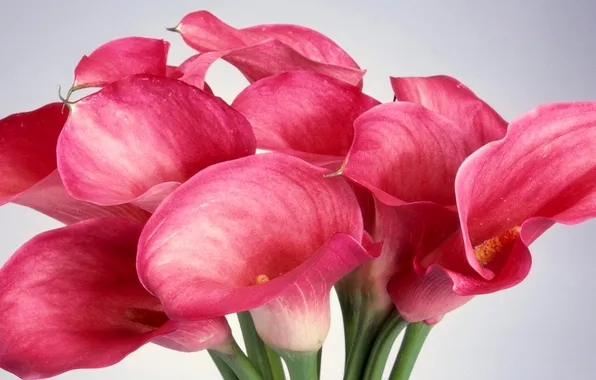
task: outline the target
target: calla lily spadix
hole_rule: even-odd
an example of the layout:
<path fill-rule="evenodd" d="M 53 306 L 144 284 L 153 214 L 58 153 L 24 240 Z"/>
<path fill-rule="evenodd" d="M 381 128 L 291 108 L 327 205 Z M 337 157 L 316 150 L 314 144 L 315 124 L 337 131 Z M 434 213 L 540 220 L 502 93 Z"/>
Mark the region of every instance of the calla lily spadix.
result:
<path fill-rule="evenodd" d="M 140 279 L 147 289 L 161 299 L 168 314 L 176 319 L 194 320 L 250 310 L 258 333 L 268 344 L 278 349 L 302 352 L 315 352 L 321 347 L 329 328 L 329 292 L 335 282 L 362 263 L 375 257 L 376 252 L 367 252 L 359 243 L 363 236 L 362 221 L 356 198 L 344 178 L 323 178 L 328 171 L 287 155 L 266 153 L 217 164 L 203 170 L 182 185 L 163 202 L 149 221 L 139 241 L 138 271 Z"/>
<path fill-rule="evenodd" d="M 221 58 L 235 66 L 251 82 L 285 72 L 297 70 L 306 70 L 325 74 L 362 88 L 362 78 L 365 73 L 345 51 L 329 38 L 314 30 L 297 25 L 277 24 L 260 25 L 239 29 L 226 24 L 207 11 L 198 11 L 186 15 L 175 28 L 169 29 L 180 33 L 187 45 L 202 53 L 198 57 L 203 63 L 206 70 L 211 63 Z"/>
<path fill-rule="evenodd" d="M 0 175 L 2 179 L 0 183 L 0 205 L 10 202 L 29 207 L 67 224 L 96 217 L 116 216 L 139 221 L 146 221 L 150 215 L 145 211 L 130 204 L 104 207 L 74 199 L 66 191 L 57 170 L 56 144 L 68 116 L 68 109 L 63 109 L 63 103 L 52 103 L 35 110 L 11 115 L 0 121 Z"/>
<path fill-rule="evenodd" d="M 255 154 L 255 137 L 247 120 L 222 100 L 185 83 L 169 78 L 144 75 L 134 75 L 115 82 L 71 105 L 70 115 L 58 140 L 57 153 L 59 172 L 69 193 L 76 198 L 100 205 L 113 205 L 132 203 L 151 212 L 165 196 L 201 169 L 218 162 Z"/>
<path fill-rule="evenodd" d="M 326 164 L 343 161 L 352 143 L 354 132 L 353 122 L 360 115 L 380 103 L 356 87 L 322 74 L 305 71 L 293 71 L 262 79 L 250 85 L 238 95 L 232 103 L 232 107 L 244 115 L 252 125 L 257 141 L 257 148 L 294 155 L 316 164 Z"/>
<path fill-rule="evenodd" d="M 167 317 L 159 300 L 144 289 L 138 279 L 135 268 L 136 246 L 143 224 L 118 218 L 92 219 L 40 234 L 21 247 L 0 270 L 0 367 L 24 379 L 35 379 L 51 377 L 73 369 L 103 367 L 113 365 L 144 344 L 151 342 L 179 351 L 196 351 L 204 349 L 219 349 L 225 351 L 232 341 L 230 329 L 224 317 L 191 322 L 172 321 Z"/>
<path fill-rule="evenodd" d="M 393 259 L 395 275 L 388 289 L 401 315 L 410 321 L 436 321 L 447 312 L 466 302 L 474 295 L 493 292 L 513 286 L 525 278 L 530 268 L 531 257 L 527 246 L 555 222 L 574 224 L 593 217 L 596 182 L 594 164 L 596 112 L 595 103 L 562 103 L 537 108 L 509 124 L 506 137 L 476 149 L 481 136 L 497 136 L 501 118 L 481 100 L 473 101 L 467 87 L 455 85 L 453 79 L 416 78 L 418 98 L 434 106 L 442 115 L 408 102 L 399 102 L 378 107 L 362 115 L 355 123 L 355 140 L 341 173 L 376 193 L 378 208 L 385 210 L 377 216 L 385 219 L 380 224 L 396 226 L 402 224 L 399 210 L 391 211 L 387 207 L 406 207 L 414 211 L 427 204 L 425 212 L 420 212 L 421 221 L 433 214 L 439 218 L 433 223 L 408 223 L 406 233 L 377 231 L 377 238 L 385 242 L 383 255 L 371 265 L 385 265 Z M 431 234 L 424 229 L 440 230 L 445 240 L 437 245 L 435 232 Z M 460 224 L 453 224 L 453 217 L 440 208 L 458 212 Z M 434 240 L 431 244 L 417 244 L 425 235 Z M 415 122 L 421 122 L 415 134 L 409 133 Z M 408 136 L 410 140 L 394 139 L 393 136 Z M 477 131 L 476 135 L 468 133 L 472 126 Z M 406 255 L 410 260 L 403 261 L 400 255 Z M 413 242 L 416 253 L 411 254 Z M 572 149 L 576 154 L 567 154 Z"/>

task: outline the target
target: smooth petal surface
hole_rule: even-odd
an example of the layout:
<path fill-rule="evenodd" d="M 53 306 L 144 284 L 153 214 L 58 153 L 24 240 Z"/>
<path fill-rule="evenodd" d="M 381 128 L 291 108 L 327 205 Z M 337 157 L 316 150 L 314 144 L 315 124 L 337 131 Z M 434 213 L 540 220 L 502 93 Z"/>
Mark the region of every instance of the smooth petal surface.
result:
<path fill-rule="evenodd" d="M 470 151 L 464 134 L 449 120 L 419 105 L 406 102 L 397 102 L 380 105 L 361 115 L 355 122 L 355 137 L 343 167 L 342 174 L 372 191 L 384 204 L 395 205 L 418 201 L 429 201 L 447 205 L 456 203 L 453 187 L 457 170 Z"/>
<path fill-rule="evenodd" d="M 393 277 L 388 285 L 388 291 L 400 315 L 409 322 L 413 323 L 423 321 L 433 324 L 439 321 L 447 313 L 452 311 L 470 301 L 474 296 L 459 296 L 453 291 L 454 283 L 446 273 L 438 266 L 433 266 L 427 273 L 421 276 L 412 271 L 405 271 Z"/>
<path fill-rule="evenodd" d="M 529 255 L 526 247 L 554 222 L 576 224 L 596 216 L 596 102 L 579 102 L 575 103 L 559 103 L 542 106 L 529 112 L 511 123 L 506 137 L 479 150 L 466 160 L 458 173 L 456 183 L 457 202 L 467 256 L 470 265 L 486 280 L 496 281 L 495 277 L 509 276 L 504 265 L 518 255 Z M 490 263 L 480 263 L 476 256 L 479 247 L 494 242 L 494 238 L 500 238 L 500 242 L 489 258 Z M 503 243 L 503 236 L 508 235 L 510 230 L 519 227 L 521 239 L 510 240 L 509 244 Z M 469 289 L 465 292 L 481 291 Z"/>
<path fill-rule="evenodd" d="M 251 311 L 255 326 L 261 338 L 269 345 L 277 349 L 299 352 L 314 352 L 321 348 L 329 330 L 330 324 L 330 303 L 329 299 L 330 291 L 334 284 L 361 264 L 375 258 L 369 253 L 349 235 L 341 234 L 336 234 L 306 262 L 294 271 L 303 273 L 294 279 L 293 286 L 287 286 L 275 299 Z M 271 286 L 281 286 L 271 282 Z"/>
<path fill-rule="evenodd" d="M 159 76 L 166 76 L 167 71 L 166 62 L 170 44 L 164 40 L 140 37 L 128 37 L 113 40 L 99 47 L 88 56 L 84 56 L 75 68 L 75 76 L 73 88 L 77 89 L 89 87 L 101 87 L 129 76 L 137 74 L 149 74 Z"/>
<path fill-rule="evenodd" d="M 421 105 L 449 119 L 462 129 L 470 143 L 470 147 L 474 150 L 489 142 L 500 139 L 505 135 L 507 128 L 507 122 L 485 102 L 479 98 L 467 87 L 456 79 L 445 75 L 426 77 L 407 77 L 391 78 L 391 82 L 395 95 L 399 101 L 413 102 Z"/>
<path fill-rule="evenodd" d="M 362 237 L 362 220 L 357 201 L 348 183 L 342 177 L 322 178 L 327 171 L 290 156 L 272 153 L 265 153 L 215 165 L 200 172 L 180 187 L 163 202 L 149 221 L 140 239 L 137 268 L 141 279 L 146 288 L 162 300 L 169 315 L 176 319 L 210 318 L 259 307 L 276 298 L 309 270 L 309 260 L 314 260 L 315 254 L 336 233 L 347 234 L 359 242 Z M 323 269 L 312 266 L 324 275 Z"/>
<path fill-rule="evenodd" d="M 158 343 L 174 348 L 204 348 L 210 344 L 218 345 L 230 338 L 229 328 L 220 321 L 208 321 L 184 326 L 168 320 L 159 301 L 143 288 L 136 275 L 135 265 L 136 247 L 142 224 L 115 218 L 90 220 L 47 232 L 37 236 L 20 248 L 0 270 L 0 366 L 25 380 L 51 377 L 72 369 L 105 367 L 114 364 L 145 343 L 160 335 Z M 189 341 L 194 335 L 194 344 Z"/>
<path fill-rule="evenodd" d="M 250 122 L 256 135 L 258 148 L 272 151 L 291 152 L 300 152 L 317 156 L 315 160 L 321 156 L 336 156 L 340 162 L 351 146 L 354 135 L 354 120 L 363 113 L 381 103 L 363 93 L 359 88 L 321 74 L 305 71 L 294 71 L 259 80 L 248 87 L 238 95 L 231 106 L 244 115 Z"/>
<path fill-rule="evenodd" d="M 50 174 L 56 169 L 56 146 L 59 135 L 68 116 L 68 109 L 62 111 L 63 103 L 51 103 L 36 110 L 12 115 L 0 120 L 0 175 L 2 179 L 0 183 L 0 205 L 7 203 Z"/>
<path fill-rule="evenodd" d="M 310 70 L 326 74 L 360 87 L 364 73 L 347 53 L 327 37 L 313 30 L 299 26 L 278 24 L 268 25 L 261 25 L 243 29 L 236 29 L 224 23 L 209 12 L 200 11 L 186 15 L 176 28 L 188 45 L 200 52 L 227 52 L 222 57 L 240 70 L 251 82 L 269 76 L 293 70 Z"/>
<path fill-rule="evenodd" d="M 33 209 L 66 224 L 70 224 L 89 219 L 107 217 L 119 217 L 144 223 L 149 219 L 150 213 L 132 204 L 125 204 L 113 206 L 100 206 L 90 203 L 74 199 L 68 194 L 57 171 L 55 171 L 22 193 L 11 202 L 22 205 Z"/>
<path fill-rule="evenodd" d="M 58 141 L 58 167 L 66 188 L 73 197 L 101 205 L 121 204 L 137 200 L 141 203 L 146 203 L 143 197 L 148 191 L 153 202 L 153 196 L 159 192 L 151 189 L 166 182 L 183 182 L 200 170 L 215 163 L 249 155 L 255 152 L 255 139 L 249 123 L 222 100 L 212 96 L 194 87 L 170 78 L 147 76 L 133 76 L 114 83 L 78 101 L 72 108 L 71 114 Z"/>

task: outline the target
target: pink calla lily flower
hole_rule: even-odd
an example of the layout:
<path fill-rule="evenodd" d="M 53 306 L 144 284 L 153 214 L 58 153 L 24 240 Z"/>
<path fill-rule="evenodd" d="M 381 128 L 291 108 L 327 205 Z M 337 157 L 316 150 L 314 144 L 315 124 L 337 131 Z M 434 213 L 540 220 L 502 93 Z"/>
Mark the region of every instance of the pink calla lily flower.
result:
<path fill-rule="evenodd" d="M 147 212 L 135 206 L 128 204 L 104 207 L 74 199 L 66 191 L 57 170 L 56 143 L 68 116 L 68 109 L 64 109 L 63 103 L 51 103 L 36 110 L 12 115 L 0 120 L 0 175 L 2 179 L 0 186 L 0 205 L 10 202 L 29 207 L 67 224 L 97 217 L 117 216 L 143 222 L 150 216 Z"/>
<path fill-rule="evenodd" d="M 95 93 L 81 99 L 71 106 L 71 113 L 58 140 L 57 152 L 59 172 L 69 193 L 75 198 L 103 206 L 132 203 L 152 212 L 163 198 L 198 171 L 212 164 L 241 157 L 255 153 L 255 137 L 247 120 L 222 100 L 175 79 L 143 75 L 136 75 L 114 82 Z"/>
<path fill-rule="evenodd" d="M 204 70 L 202 77 L 211 63 L 221 58 L 235 66 L 251 82 L 285 72 L 297 70 L 308 70 L 328 75 L 356 86 L 362 87 L 362 78 L 365 73 L 345 51 L 329 38 L 311 29 L 294 25 L 278 24 L 260 25 L 241 29 L 237 29 L 226 24 L 207 11 L 200 11 L 187 14 L 173 30 L 179 32 L 186 43 L 194 49 L 202 53 L 196 57 L 203 63 L 195 67 L 200 71 Z"/>
<path fill-rule="evenodd" d="M 353 121 L 363 113 L 381 103 L 362 92 L 359 88 L 322 74 L 305 71 L 296 71 L 280 74 L 260 80 L 250 85 L 236 97 L 231 106 L 244 115 L 252 125 L 257 139 L 257 148 L 289 154 L 300 157 L 312 163 L 322 165 L 343 161 L 352 143 L 354 135 Z"/>
<path fill-rule="evenodd" d="M 72 89 L 78 89 L 90 87 L 102 87 L 125 77 L 137 74 L 148 74 L 158 76 L 166 76 L 167 72 L 166 64 L 170 43 L 164 40 L 141 37 L 126 37 L 113 40 L 100 46 L 90 54 L 82 58 L 75 68 L 75 77 Z"/>
<path fill-rule="evenodd" d="M 342 177 L 323 178 L 328 171 L 291 156 L 274 153 L 265 153 L 214 165 L 196 174 L 166 199 L 149 221 L 140 239 L 137 267 L 141 280 L 147 289 L 161 299 L 168 314 L 179 320 L 210 318 L 250 309 L 258 333 L 268 344 L 279 349 L 304 352 L 319 350 L 326 336 L 329 328 L 329 292 L 334 283 L 362 263 L 376 257 L 376 252 L 367 252 L 359 243 L 363 236 L 362 219 L 356 198 L 349 185 Z"/>
<path fill-rule="evenodd" d="M 172 321 L 167 317 L 159 300 L 145 290 L 138 279 L 135 267 L 137 241 L 143 226 L 139 223 L 118 218 L 92 219 L 40 234 L 21 247 L 0 270 L 0 367 L 24 379 L 48 378 L 70 370 L 82 368 L 97 368 L 113 365 L 144 344 L 151 342 L 179 351 L 194 351 L 225 347 L 232 339 L 230 329 L 224 317 L 193 322 Z"/>
<path fill-rule="evenodd" d="M 567 103 L 547 105 L 527 113 L 510 124 L 505 137 L 498 141 L 488 142 L 500 135 L 502 120 L 492 109 L 452 78 L 433 77 L 401 81 L 397 96 L 408 94 L 410 101 L 420 101 L 425 107 L 409 102 L 399 102 L 374 108 L 355 121 L 355 139 L 341 173 L 368 188 L 377 196 L 375 241 L 385 241 L 380 259 L 362 269 L 384 274 L 375 278 L 378 289 L 391 278 L 388 290 L 400 314 L 409 321 L 437 322 L 443 315 L 468 301 L 475 295 L 493 292 L 516 285 L 526 277 L 531 265 L 528 245 L 555 222 L 570 224 L 578 223 L 594 216 L 596 180 L 595 162 L 596 103 Z"/>

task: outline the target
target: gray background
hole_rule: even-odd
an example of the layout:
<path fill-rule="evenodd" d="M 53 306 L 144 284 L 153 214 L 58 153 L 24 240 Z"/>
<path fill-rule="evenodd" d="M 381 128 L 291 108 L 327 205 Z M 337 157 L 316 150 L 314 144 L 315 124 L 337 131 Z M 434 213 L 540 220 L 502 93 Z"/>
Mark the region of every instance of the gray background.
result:
<path fill-rule="evenodd" d="M 476 0 L 308 1 L 126 1 L 104 0 L 2 1 L 0 13 L 0 118 L 19 111 L 30 110 L 57 99 L 57 84 L 68 87 L 72 80 L 72 71 L 80 57 L 110 39 L 132 35 L 162 37 L 173 41 L 171 63 L 179 63 L 191 53 L 177 36 L 165 31 L 164 27 L 173 26 L 188 12 L 201 9 L 210 10 L 227 22 L 239 27 L 265 23 L 297 23 L 319 30 L 339 42 L 367 72 L 365 90 L 380 100 L 390 102 L 392 95 L 387 76 L 429 75 L 443 73 L 458 77 L 509 119 L 532 107 L 545 102 L 596 99 L 595 2 L 588 0 L 523 0 L 489 1 Z M 532 246 L 535 264 L 528 279 L 514 289 L 479 298 L 448 316 L 431 333 L 412 379 L 596 379 L 594 305 L 595 221 L 574 227 L 555 226 Z M 217 374 L 206 353 L 182 354 L 148 345 L 112 368 L 76 371 L 58 377 L 62 379 L 218 379 Z M 18 206 L 8 205 L 0 208 L 0 263 L 4 262 L 16 248 L 38 232 L 60 225 L 50 219 Z M 325 349 L 322 379 L 340 379 L 343 348 L 340 315 L 335 302 L 333 327 Z M 241 76 L 224 63 L 214 66 L 208 76 L 209 83 L 228 101 L 246 84 Z M 0 379 L 14 379 L 13 375 L 0 371 Z"/>

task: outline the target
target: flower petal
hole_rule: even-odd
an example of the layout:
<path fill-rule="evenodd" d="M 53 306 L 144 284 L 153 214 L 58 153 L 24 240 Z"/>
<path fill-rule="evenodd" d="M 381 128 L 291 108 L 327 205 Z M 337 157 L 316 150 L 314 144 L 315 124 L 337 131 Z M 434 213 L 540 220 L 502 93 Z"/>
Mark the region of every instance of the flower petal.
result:
<path fill-rule="evenodd" d="M 487 104 L 479 98 L 467 87 L 456 79 L 448 76 L 441 75 L 428 77 L 411 77 L 391 78 L 391 83 L 395 94 L 398 100 L 417 103 L 451 120 L 463 130 L 474 150 L 489 142 L 500 139 L 505 135 L 508 123 Z"/>
<path fill-rule="evenodd" d="M 188 337 L 195 336 L 195 349 L 199 343 L 211 339 L 208 334 L 229 337 L 229 327 L 213 328 L 222 321 L 194 324 L 194 329 L 169 322 L 158 299 L 146 291 L 139 282 L 135 268 L 136 247 L 142 224 L 115 218 L 89 220 L 40 234 L 21 247 L 9 260 L 0 271 L 0 366 L 20 377 L 29 379 L 54 376 L 71 369 L 104 367 L 114 364 L 139 347 L 157 336 L 167 335 L 157 340 L 167 346 L 169 337 L 172 348 L 184 347 L 191 348 Z M 179 327 L 183 328 L 182 332 L 174 331 Z"/>
<path fill-rule="evenodd" d="M 484 278 L 488 280 L 504 275 L 502 265 L 509 260 L 508 255 L 517 250 L 527 251 L 526 246 L 555 222 L 573 225 L 596 216 L 596 102 L 579 102 L 575 103 L 558 103 L 541 106 L 512 122 L 504 139 L 481 148 L 465 161 L 457 175 L 456 184 L 457 201 L 467 257 L 470 265 Z M 507 247 L 498 247 L 497 255 L 489 265 L 482 265 L 476 257 L 474 249 L 492 239 L 500 237 L 512 228 L 520 227 L 521 243 L 519 238 Z"/>
<path fill-rule="evenodd" d="M 140 37 L 128 37 L 113 40 L 100 46 L 88 56 L 84 56 L 75 68 L 75 76 L 73 88 L 78 89 L 90 87 L 101 87 L 129 76 L 137 74 L 148 74 L 160 76 L 166 76 L 167 69 L 166 64 L 170 44 L 164 40 Z"/>
<path fill-rule="evenodd" d="M 355 122 L 355 138 L 345 162 L 342 174 L 372 191 L 384 204 L 395 205 L 417 201 L 430 201 L 446 205 L 454 204 L 455 200 L 453 186 L 458 168 L 468 154 L 469 150 L 465 135 L 447 119 L 419 105 L 406 102 L 399 102 L 380 105 L 361 115 Z"/>
<path fill-rule="evenodd" d="M 68 109 L 62 111 L 63 103 L 51 103 L 36 110 L 12 115 L 0 120 L 0 150 L 1 154 L 0 165 L 0 176 L 2 180 L 0 184 L 0 205 L 7 203 L 50 174 L 56 169 L 56 144 L 60 133 L 68 116 Z"/>
<path fill-rule="evenodd" d="M 55 171 L 22 193 L 11 202 L 22 205 L 33 209 L 66 224 L 70 224 L 88 219 L 115 216 L 144 223 L 149 219 L 150 214 L 146 211 L 131 204 L 126 204 L 111 206 L 102 206 L 74 199 L 67 192 L 57 171 Z"/>
<path fill-rule="evenodd" d="M 259 80 L 248 87 L 236 97 L 231 106 L 246 117 L 253 127 L 257 140 L 257 147 L 261 149 L 286 152 L 298 151 L 310 154 L 342 157 L 347 154 L 354 136 L 353 125 L 355 119 L 366 111 L 381 103 L 366 95 L 358 88 L 328 76 L 306 71 L 294 71 Z"/>
<path fill-rule="evenodd" d="M 440 266 L 433 266 L 422 277 L 413 271 L 404 271 L 392 278 L 387 288 L 395 305 L 400 315 L 409 322 L 413 323 L 423 321 L 434 323 L 441 319 L 443 315 L 463 305 L 471 300 L 474 296 L 461 296 L 456 294 L 453 290 L 453 282 Z"/>
<path fill-rule="evenodd" d="M 358 241 L 362 238 L 362 221 L 357 200 L 348 183 L 342 177 L 322 178 L 327 171 L 290 156 L 273 153 L 265 153 L 215 165 L 200 172 L 181 186 L 163 202 L 148 223 L 140 240 L 137 268 L 142 282 L 150 291 L 161 299 L 169 315 L 177 319 L 210 318 L 255 308 L 270 301 L 295 282 L 305 272 L 295 269 L 305 263 L 336 233 L 348 234 Z M 255 286 L 261 280 L 271 280 L 267 283 Z"/>
<path fill-rule="evenodd" d="M 334 284 L 361 264 L 374 258 L 359 244 L 351 236 L 344 234 L 336 234 L 306 262 L 294 270 L 294 274 L 301 273 L 296 276 L 285 275 L 259 286 L 284 287 L 284 290 L 276 298 L 261 306 L 251 310 L 256 330 L 262 339 L 269 345 L 277 349 L 299 352 L 314 352 L 320 349 L 328 333 L 330 325 L 330 303 L 329 299 L 330 291 Z M 287 284 L 274 283 L 277 279 L 282 280 Z"/>
<path fill-rule="evenodd" d="M 82 99 L 72 106 L 71 114 L 58 141 L 58 167 L 67 190 L 75 198 L 102 205 L 123 204 L 142 197 L 155 186 L 167 182 L 183 182 L 200 170 L 215 163 L 255 153 L 255 139 L 249 123 L 222 100 L 177 80 L 163 77 L 133 76 L 114 83 L 93 94 Z"/>
<path fill-rule="evenodd" d="M 316 31 L 299 26 L 278 24 L 268 25 L 261 25 L 243 29 L 236 29 L 226 24 L 207 11 L 201 11 L 187 14 L 175 29 L 180 33 L 187 44 L 200 52 L 226 52 L 224 59 L 236 67 L 252 82 L 265 77 L 293 70 L 310 70 L 322 73 L 361 87 L 363 72 L 349 55 L 334 42 Z"/>

